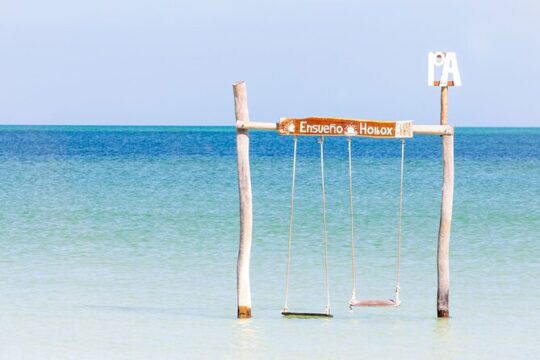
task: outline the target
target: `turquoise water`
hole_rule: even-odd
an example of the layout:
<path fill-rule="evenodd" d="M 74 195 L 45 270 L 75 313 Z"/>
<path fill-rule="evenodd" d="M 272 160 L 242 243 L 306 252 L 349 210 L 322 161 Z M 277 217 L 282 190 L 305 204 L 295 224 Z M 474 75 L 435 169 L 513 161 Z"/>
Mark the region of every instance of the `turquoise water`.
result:
<path fill-rule="evenodd" d="M 441 187 L 440 138 L 419 136 L 407 142 L 401 282 L 402 307 L 394 309 L 358 309 L 349 314 L 347 304 L 351 294 L 351 260 L 348 233 L 347 152 L 345 139 L 329 139 L 325 142 L 331 297 L 334 320 L 282 319 L 279 313 L 283 305 L 292 151 L 292 139 L 265 132 L 252 132 L 251 162 L 254 200 L 254 234 L 251 277 L 254 319 L 236 320 L 236 257 L 238 249 L 238 203 L 234 130 L 230 127 L 31 127 L 4 126 L 0 128 L 0 284 L 0 359 L 19 359 L 310 358 L 325 359 L 346 358 L 475 359 L 538 358 L 540 250 L 540 129 L 456 129 L 456 185 L 451 247 L 450 320 L 436 319 L 436 249 Z M 357 239 L 357 286 L 360 297 L 392 298 L 394 284 L 400 141 L 353 139 Z M 325 303 L 318 146 L 314 138 L 299 139 L 296 210 L 289 308 L 293 311 L 322 311 Z"/>

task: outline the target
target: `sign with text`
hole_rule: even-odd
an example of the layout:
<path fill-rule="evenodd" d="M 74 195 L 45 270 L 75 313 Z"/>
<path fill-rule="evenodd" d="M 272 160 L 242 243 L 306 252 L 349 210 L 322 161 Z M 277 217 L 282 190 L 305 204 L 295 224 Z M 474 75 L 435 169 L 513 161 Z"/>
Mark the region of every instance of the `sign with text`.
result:
<path fill-rule="evenodd" d="M 307 118 L 284 118 L 280 119 L 278 130 L 281 135 L 316 136 L 357 136 L 377 138 L 404 138 L 413 136 L 412 125 L 412 121 L 383 121 L 356 119 L 333 118 L 315 117 Z"/>
<path fill-rule="evenodd" d="M 461 86 L 461 80 L 458 65 L 456 54 L 453 52 L 446 52 L 438 51 L 428 53 L 428 86 L 436 86 L 440 87 L 453 86 Z M 452 80 L 448 79 L 451 75 Z"/>

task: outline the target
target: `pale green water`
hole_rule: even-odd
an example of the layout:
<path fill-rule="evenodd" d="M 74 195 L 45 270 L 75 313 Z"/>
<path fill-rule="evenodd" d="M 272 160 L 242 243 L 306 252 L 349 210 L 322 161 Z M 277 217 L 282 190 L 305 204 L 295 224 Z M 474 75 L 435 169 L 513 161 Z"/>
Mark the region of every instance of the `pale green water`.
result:
<path fill-rule="evenodd" d="M 236 321 L 235 271 L 238 237 L 238 202 L 233 129 L 227 128 L 0 127 L 0 279 L 2 286 L 0 301 L 0 359 L 29 359 L 302 358 L 377 358 L 444 359 L 539 358 L 538 344 L 540 309 L 538 302 L 540 203 L 540 129 L 458 129 L 456 139 L 456 186 L 451 248 L 450 320 L 438 320 L 435 316 L 436 280 L 436 247 L 440 200 L 441 172 L 439 138 L 417 137 L 407 143 L 405 211 L 401 283 L 402 306 L 396 309 L 358 309 L 350 315 L 347 308 L 351 288 L 346 149 L 345 139 L 327 139 L 327 177 L 331 295 L 334 320 L 281 319 L 279 312 L 283 303 L 292 140 L 269 133 L 252 133 L 252 166 L 254 201 L 254 239 L 252 259 L 253 320 Z M 358 292 L 367 297 L 391 298 L 394 284 L 399 154 L 398 141 L 359 140 L 354 142 L 355 205 L 357 213 Z M 318 154 L 315 138 L 299 141 L 297 205 L 289 308 L 301 311 L 322 311 L 325 301 L 321 230 Z"/>

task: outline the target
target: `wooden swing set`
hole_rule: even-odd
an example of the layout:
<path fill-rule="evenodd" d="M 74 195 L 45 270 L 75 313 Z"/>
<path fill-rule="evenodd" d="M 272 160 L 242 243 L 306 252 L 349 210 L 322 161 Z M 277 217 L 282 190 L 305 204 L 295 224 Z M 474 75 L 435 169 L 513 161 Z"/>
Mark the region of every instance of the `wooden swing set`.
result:
<path fill-rule="evenodd" d="M 328 243 L 326 213 L 326 199 L 324 165 L 324 136 L 346 136 L 348 141 L 348 168 L 349 190 L 350 235 L 352 262 L 352 292 L 349 307 L 352 312 L 352 306 L 399 306 L 399 290 L 400 258 L 403 192 L 403 179 L 405 138 L 412 136 L 412 122 L 407 121 L 401 122 L 389 122 L 348 119 L 315 118 L 297 119 L 289 119 L 285 118 L 280 120 L 278 127 L 281 135 L 294 135 L 292 175 L 289 226 L 288 249 L 285 288 L 285 302 L 282 312 L 282 316 L 309 317 L 332 317 L 330 310 L 330 293 L 328 269 Z M 352 154 L 352 136 L 384 137 L 401 138 L 401 151 L 400 186 L 397 240 L 397 262 L 395 294 L 395 299 L 389 300 L 360 300 L 356 298 L 356 270 L 353 195 Z M 321 133 L 318 143 L 320 144 L 320 159 L 321 183 L 323 232 L 326 298 L 327 302 L 323 313 L 290 312 L 288 308 L 289 278 L 291 265 L 294 211 L 297 150 L 298 136 L 305 136 L 316 135 Z"/>
<path fill-rule="evenodd" d="M 240 208 L 240 243 L 237 266 L 237 318 L 251 318 L 251 308 L 250 276 L 249 272 L 252 234 L 252 198 L 249 153 L 249 130 L 276 130 L 282 135 L 289 135 L 293 137 L 293 155 L 288 242 L 288 251 L 285 282 L 285 299 L 281 315 L 288 317 L 331 317 L 328 265 L 328 240 L 326 218 L 326 202 L 324 160 L 324 139 L 328 136 L 341 136 L 347 138 L 348 149 L 349 202 L 352 279 L 352 292 L 348 308 L 358 307 L 398 307 L 400 303 L 400 266 L 402 230 L 404 162 L 405 156 L 405 140 L 416 135 L 433 135 L 440 136 L 442 140 L 443 176 L 442 196 L 438 240 L 437 263 L 438 284 L 437 299 L 437 316 L 443 318 L 449 317 L 449 246 L 453 199 L 454 177 L 454 128 L 447 123 L 447 103 L 448 86 L 461 85 L 454 53 L 435 52 L 429 54 L 430 66 L 445 66 L 441 80 L 434 80 L 432 70 L 429 68 L 428 85 L 441 87 L 441 102 L 440 125 L 413 125 L 412 121 L 384 121 L 311 117 L 302 119 L 290 118 L 283 118 L 277 123 L 251 122 L 248 115 L 246 85 L 244 81 L 233 84 L 236 120 L 238 177 Z M 393 299 L 358 299 L 356 291 L 355 235 L 353 201 L 352 146 L 351 137 L 387 138 L 401 139 L 400 181 L 397 230 L 396 279 Z M 319 136 L 323 233 L 326 299 L 326 305 L 323 312 L 291 312 L 288 307 L 289 281 L 293 232 L 297 150 L 299 136 Z M 448 71 L 453 75 L 455 81 L 448 81 Z M 445 57 L 449 60 L 445 64 Z"/>

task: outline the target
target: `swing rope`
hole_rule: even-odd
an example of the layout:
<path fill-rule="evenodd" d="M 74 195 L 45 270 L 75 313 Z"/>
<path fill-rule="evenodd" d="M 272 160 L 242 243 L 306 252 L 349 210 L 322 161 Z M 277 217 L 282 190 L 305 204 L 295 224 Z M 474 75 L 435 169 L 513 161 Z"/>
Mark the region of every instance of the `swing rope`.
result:
<path fill-rule="evenodd" d="M 289 226 L 288 249 L 288 254 L 286 270 L 285 293 L 285 301 L 282 314 L 291 314 L 303 316 L 319 316 L 319 314 L 307 313 L 288 313 L 288 306 L 289 280 L 290 275 L 292 251 L 293 226 L 294 214 L 294 202 L 296 175 L 297 147 L 297 136 L 294 137 L 293 160 L 292 175 L 291 196 L 290 207 Z M 325 176 L 324 178 L 324 140 L 322 136 L 319 140 L 320 147 L 321 167 L 322 208 L 323 222 L 324 255 L 325 259 L 325 279 L 326 295 L 327 301 L 324 314 L 331 317 L 330 312 L 330 293 L 329 282 L 328 259 L 328 239 L 327 232 L 326 209 Z"/>
<path fill-rule="evenodd" d="M 353 200 L 353 196 L 352 169 L 352 160 L 351 141 L 351 137 L 348 137 L 348 154 L 349 176 L 349 204 L 350 220 L 351 238 L 352 260 L 352 289 L 351 302 L 356 299 L 356 285 L 355 246 L 354 220 Z"/>
<path fill-rule="evenodd" d="M 320 149 L 321 173 L 321 181 L 322 203 L 323 227 L 324 249 L 325 273 L 325 280 L 327 303 L 325 308 L 325 312 L 328 316 L 330 313 L 330 293 L 329 284 L 328 261 L 328 239 L 327 232 L 326 209 L 326 199 L 325 188 L 324 165 L 324 138 L 323 136 L 319 139 Z"/>
<path fill-rule="evenodd" d="M 352 306 L 356 305 L 373 306 L 386 306 L 390 305 L 395 306 L 399 306 L 400 302 L 399 298 L 400 286 L 400 264 L 401 250 L 402 234 L 403 200 L 404 166 L 405 144 L 405 139 L 401 139 L 401 151 L 400 174 L 400 187 L 397 232 L 397 244 L 396 273 L 395 300 L 385 301 L 374 300 L 360 301 L 356 300 L 356 275 L 355 252 L 354 222 L 353 201 L 352 188 L 353 190 L 352 177 L 352 164 L 351 137 L 348 138 L 349 174 L 349 194 L 350 210 L 351 242 L 352 266 L 352 295 L 349 303 L 349 307 L 352 311 Z"/>
<path fill-rule="evenodd" d="M 405 139 L 401 138 L 401 153 L 400 176 L 400 192 L 399 201 L 398 218 L 397 241 L 397 249 L 396 272 L 395 300 L 395 301 L 398 306 L 400 302 L 399 298 L 400 286 L 400 258 L 401 252 L 402 230 L 403 204 L 403 193 L 404 171 L 404 163 L 405 143 Z"/>
<path fill-rule="evenodd" d="M 292 238 L 293 228 L 294 206 L 295 183 L 296 171 L 297 147 L 297 138 L 295 135 L 294 140 L 293 160 L 292 173 L 292 181 L 291 192 L 290 209 L 289 226 L 288 249 L 288 254 L 286 271 L 285 292 L 285 301 L 283 311 L 286 312 L 288 311 L 288 300 L 289 278 L 291 262 Z"/>

